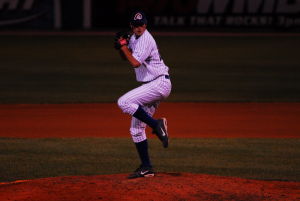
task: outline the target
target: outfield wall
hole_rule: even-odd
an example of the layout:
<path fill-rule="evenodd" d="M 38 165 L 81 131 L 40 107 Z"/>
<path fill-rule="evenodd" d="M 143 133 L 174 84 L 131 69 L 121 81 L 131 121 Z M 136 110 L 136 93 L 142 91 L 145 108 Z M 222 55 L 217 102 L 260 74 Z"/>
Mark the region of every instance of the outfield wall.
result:
<path fill-rule="evenodd" d="M 100 30 L 114 28 L 127 27 L 129 14 L 134 10 L 141 9 L 147 13 L 149 19 L 149 23 L 155 27 L 179 30 L 183 28 L 199 28 L 207 30 L 214 30 L 217 28 L 225 28 L 243 30 L 254 30 L 299 31 L 300 27 L 300 0 L 194 0 L 185 1 L 177 0 L 146 0 L 142 1 L 132 0 L 125 1 L 121 0 L 100 1 L 92 0 L 75 0 L 71 1 L 55 0 L 0 0 L 0 30 L 30 29 L 63 30 Z"/>

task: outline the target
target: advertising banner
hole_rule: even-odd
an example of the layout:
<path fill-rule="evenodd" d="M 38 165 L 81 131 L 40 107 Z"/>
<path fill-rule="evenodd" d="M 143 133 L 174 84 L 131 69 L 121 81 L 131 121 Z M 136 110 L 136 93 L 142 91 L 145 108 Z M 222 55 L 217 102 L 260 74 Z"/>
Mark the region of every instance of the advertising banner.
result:
<path fill-rule="evenodd" d="M 149 25 L 159 28 L 195 28 L 199 27 L 212 28 L 241 28 L 246 30 L 253 28 L 265 28 L 294 30 L 292 28 L 300 28 L 300 0 L 141 0 L 74 0 L 70 1 L 64 0 L 0 0 L 0 29 L 11 29 L 18 28 L 31 29 L 94 30 L 103 30 L 113 28 L 117 28 L 128 25 L 129 14 L 135 10 L 142 10 L 147 13 Z"/>
<path fill-rule="evenodd" d="M 59 15 L 58 11 L 55 8 L 55 1 L 51 0 L 0 0 L 0 29 L 18 29 L 22 28 L 27 29 L 47 29 L 60 28 L 60 21 L 55 20 L 55 15 Z"/>
<path fill-rule="evenodd" d="M 300 27 L 300 0 L 185 0 L 145 0 L 141 1 L 131 0 L 117 0 L 113 2 L 107 2 L 103 5 L 94 0 L 93 15 L 93 20 L 95 27 L 106 26 L 111 26 L 121 23 L 119 22 L 125 23 L 124 19 L 127 19 L 128 12 L 135 9 L 142 9 L 148 14 L 150 23 L 156 27 L 239 27 L 243 28 L 260 27 L 285 28 Z"/>

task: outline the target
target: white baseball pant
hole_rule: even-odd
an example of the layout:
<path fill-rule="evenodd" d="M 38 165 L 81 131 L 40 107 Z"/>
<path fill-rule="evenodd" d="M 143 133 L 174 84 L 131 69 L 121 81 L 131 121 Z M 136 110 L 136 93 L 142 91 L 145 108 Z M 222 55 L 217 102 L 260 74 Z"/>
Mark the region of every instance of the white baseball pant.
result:
<path fill-rule="evenodd" d="M 163 100 L 168 97 L 171 91 L 171 84 L 170 79 L 163 76 L 161 76 L 148 83 L 146 83 L 128 92 L 122 96 L 118 100 L 118 105 L 124 113 L 132 115 L 135 113 L 140 105 L 151 117 L 155 112 L 155 111 L 158 106 L 159 102 Z M 147 138 L 145 130 L 146 128 L 146 124 L 134 117 L 132 117 L 130 131 L 134 143 L 137 143 L 146 140 Z"/>

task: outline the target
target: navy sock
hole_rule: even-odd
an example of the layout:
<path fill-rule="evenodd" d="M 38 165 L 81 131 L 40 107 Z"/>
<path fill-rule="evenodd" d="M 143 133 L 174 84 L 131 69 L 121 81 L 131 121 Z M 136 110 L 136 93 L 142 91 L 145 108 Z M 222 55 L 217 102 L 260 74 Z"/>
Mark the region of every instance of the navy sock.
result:
<path fill-rule="evenodd" d="M 157 120 L 153 119 L 147 112 L 146 113 L 140 105 L 139 107 L 135 113 L 132 115 L 136 118 L 145 123 L 153 129 L 155 129 L 156 128 L 158 123 L 157 124 Z"/>
<path fill-rule="evenodd" d="M 143 141 L 138 143 L 135 143 L 136 147 L 137 150 L 143 167 L 152 167 L 149 156 L 148 151 L 148 144 L 147 139 Z"/>

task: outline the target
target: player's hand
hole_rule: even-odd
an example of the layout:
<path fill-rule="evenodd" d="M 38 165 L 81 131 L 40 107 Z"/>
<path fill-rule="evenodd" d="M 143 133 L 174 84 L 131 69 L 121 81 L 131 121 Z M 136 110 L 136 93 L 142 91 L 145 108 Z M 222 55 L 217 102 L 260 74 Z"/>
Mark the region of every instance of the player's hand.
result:
<path fill-rule="evenodd" d="M 127 45 L 128 45 L 128 41 L 126 39 L 122 38 L 121 38 L 117 40 L 116 40 L 114 44 L 115 49 L 119 50 L 119 48 L 120 50 L 122 46 Z"/>
<path fill-rule="evenodd" d="M 131 36 L 129 33 L 130 32 L 124 31 L 119 31 L 121 32 L 117 32 L 115 35 L 115 39 L 114 37 L 115 40 L 114 45 L 115 49 L 119 50 L 122 46 L 127 45 L 129 44 L 129 40 Z"/>

